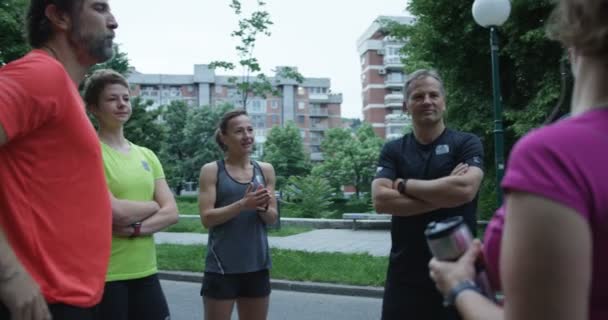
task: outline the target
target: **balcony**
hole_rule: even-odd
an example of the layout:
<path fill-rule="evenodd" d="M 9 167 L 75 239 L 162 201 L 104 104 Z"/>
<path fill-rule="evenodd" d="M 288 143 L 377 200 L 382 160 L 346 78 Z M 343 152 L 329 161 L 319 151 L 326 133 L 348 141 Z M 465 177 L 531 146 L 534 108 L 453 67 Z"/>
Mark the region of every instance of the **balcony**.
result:
<path fill-rule="evenodd" d="M 310 102 L 328 102 L 329 98 L 329 95 L 327 94 L 321 94 L 316 93 L 312 94 L 309 94 L 309 98 L 308 96 Z"/>
<path fill-rule="evenodd" d="M 407 123 L 411 121 L 409 116 L 403 113 L 392 113 L 385 116 L 385 122 L 386 124 L 393 123 L 399 123 L 397 124 Z"/>
<path fill-rule="evenodd" d="M 402 137 L 404 135 L 401 133 L 390 133 L 392 134 L 387 134 L 386 136 L 386 140 L 392 140 L 397 139 Z"/>
<path fill-rule="evenodd" d="M 393 93 L 385 95 L 384 103 L 386 107 L 401 107 L 403 103 L 404 96 L 400 93 Z"/>
<path fill-rule="evenodd" d="M 316 146 L 322 145 L 321 144 L 322 138 L 320 137 L 311 137 L 309 143 L 309 145 Z"/>
<path fill-rule="evenodd" d="M 311 131 L 324 131 L 328 129 L 328 128 L 327 124 L 319 123 L 321 124 L 316 124 L 312 123 L 309 129 Z"/>
<path fill-rule="evenodd" d="M 311 109 L 309 112 L 309 116 L 312 117 L 328 117 L 329 115 L 328 109 L 324 108 L 319 108 L 321 109 Z"/>
<path fill-rule="evenodd" d="M 385 80 L 385 88 L 390 89 L 402 89 L 404 85 L 405 79 L 402 77 L 387 77 Z"/>
<path fill-rule="evenodd" d="M 399 56 L 385 56 L 384 59 L 384 68 L 388 70 L 401 70 L 405 67 L 401 61 L 401 57 Z"/>
<path fill-rule="evenodd" d="M 319 152 L 312 152 L 310 155 L 311 162 L 312 161 L 322 161 L 324 160 L 323 153 Z"/>

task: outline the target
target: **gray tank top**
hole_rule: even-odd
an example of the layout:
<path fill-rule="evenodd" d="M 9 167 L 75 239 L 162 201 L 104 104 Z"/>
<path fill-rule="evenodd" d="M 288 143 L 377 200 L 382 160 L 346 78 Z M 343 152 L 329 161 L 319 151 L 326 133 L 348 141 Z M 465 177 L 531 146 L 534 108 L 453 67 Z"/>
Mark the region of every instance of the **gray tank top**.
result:
<path fill-rule="evenodd" d="M 239 215 L 224 223 L 210 228 L 208 238 L 208 249 L 206 257 L 205 272 L 211 272 L 224 274 L 245 273 L 258 271 L 271 268 L 271 260 L 269 252 L 267 235 L 265 223 L 254 210 L 242 210 Z M 225 167 L 224 159 L 217 162 L 218 171 L 217 176 L 215 208 L 227 206 L 243 198 L 248 185 L 237 181 L 230 176 Z M 252 180 L 254 186 L 265 185 L 265 179 L 262 171 L 257 162 L 252 161 L 254 172 Z"/>

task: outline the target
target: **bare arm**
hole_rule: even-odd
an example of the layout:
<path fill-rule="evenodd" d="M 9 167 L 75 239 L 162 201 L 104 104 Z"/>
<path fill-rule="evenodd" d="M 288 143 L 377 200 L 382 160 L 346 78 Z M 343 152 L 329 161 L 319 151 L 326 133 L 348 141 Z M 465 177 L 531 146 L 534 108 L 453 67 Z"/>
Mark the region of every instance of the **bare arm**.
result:
<path fill-rule="evenodd" d="M 18 315 L 31 315 L 27 318 L 36 320 L 43 319 L 51 319 L 47 304 L 38 286 L 19 261 L 7 240 L 1 226 L 0 229 L 0 300 L 9 310 L 13 316 Z"/>
<path fill-rule="evenodd" d="M 408 179 L 406 183 L 406 194 L 418 199 L 431 203 L 439 207 L 446 207 L 444 208 L 456 207 L 471 201 L 475 198 L 483 178 L 483 171 L 477 167 L 468 167 L 464 174 L 456 175 L 452 175 L 432 180 L 424 180 Z"/>
<path fill-rule="evenodd" d="M 178 209 L 173 195 L 165 179 L 155 179 L 154 201 L 160 208 L 153 214 L 142 221 L 140 232 L 140 235 L 150 235 L 178 222 L 179 216 Z M 133 228 L 129 226 L 117 227 L 115 226 L 113 231 L 115 235 L 130 236 L 133 232 Z"/>
<path fill-rule="evenodd" d="M 203 225 L 207 228 L 222 224 L 239 215 L 243 210 L 247 209 L 256 210 L 260 207 L 264 207 L 270 199 L 266 189 L 253 190 L 251 183 L 248 187 L 243 198 L 229 205 L 219 208 L 214 208 L 216 197 L 217 167 L 217 163 L 210 163 L 203 166 L 201 170 L 199 181 L 199 211 Z"/>
<path fill-rule="evenodd" d="M 506 198 L 506 206 L 507 210 L 500 262 L 501 277 L 506 298 L 505 311 L 505 319 L 551 319 L 555 320 L 566 319 L 587 319 L 590 291 L 592 263 L 592 246 L 591 233 L 587 221 L 576 211 L 550 200 L 526 193 L 510 193 Z"/>
<path fill-rule="evenodd" d="M 274 224 L 276 221 L 278 216 L 277 207 L 277 203 L 275 195 L 275 190 L 276 178 L 274 169 L 272 165 L 268 163 L 260 163 L 260 166 L 264 174 L 266 182 L 266 189 L 269 195 L 268 206 L 267 208 L 259 208 L 258 213 L 262 220 L 267 224 Z"/>
<path fill-rule="evenodd" d="M 437 209 L 438 207 L 427 202 L 402 195 L 397 190 L 393 189 L 393 181 L 386 178 L 377 178 L 372 183 L 372 197 L 375 210 L 379 213 L 386 213 L 398 216 L 411 216 L 426 213 Z"/>
<path fill-rule="evenodd" d="M 113 221 L 113 225 L 119 228 L 122 227 L 126 227 L 136 222 L 140 222 L 156 213 L 160 208 L 159 204 L 155 201 L 135 201 L 119 199 L 113 196 L 110 191 L 111 197 L 112 211 Z"/>
<path fill-rule="evenodd" d="M 207 228 L 222 224 L 238 215 L 243 208 L 243 203 L 239 201 L 227 206 L 220 208 L 213 208 L 216 200 L 216 194 L 217 172 L 218 168 L 216 163 L 210 163 L 203 166 L 201 169 L 199 180 L 199 211 L 201 218 L 202 224 Z"/>

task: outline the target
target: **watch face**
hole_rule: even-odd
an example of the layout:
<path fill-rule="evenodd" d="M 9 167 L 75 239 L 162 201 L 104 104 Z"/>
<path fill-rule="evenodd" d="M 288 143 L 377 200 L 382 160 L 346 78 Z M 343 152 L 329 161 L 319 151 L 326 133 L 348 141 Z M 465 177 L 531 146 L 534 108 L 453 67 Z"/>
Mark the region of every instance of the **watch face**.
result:
<path fill-rule="evenodd" d="M 399 193 L 404 194 L 405 192 L 405 185 L 404 181 L 400 181 L 397 186 L 397 189 Z"/>

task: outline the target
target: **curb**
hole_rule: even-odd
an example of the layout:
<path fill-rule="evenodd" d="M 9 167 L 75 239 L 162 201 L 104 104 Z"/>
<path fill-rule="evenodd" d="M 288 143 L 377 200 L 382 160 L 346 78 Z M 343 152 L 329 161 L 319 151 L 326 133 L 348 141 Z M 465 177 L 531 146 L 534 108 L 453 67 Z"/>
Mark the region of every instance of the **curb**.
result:
<path fill-rule="evenodd" d="M 338 295 L 373 298 L 383 298 L 384 289 L 381 287 L 357 286 L 311 282 L 302 282 L 283 280 L 279 280 L 271 279 L 271 289 L 278 290 L 291 291 L 313 293 Z M 158 275 L 160 279 L 165 280 L 202 283 L 203 273 L 175 271 L 159 271 Z"/>

